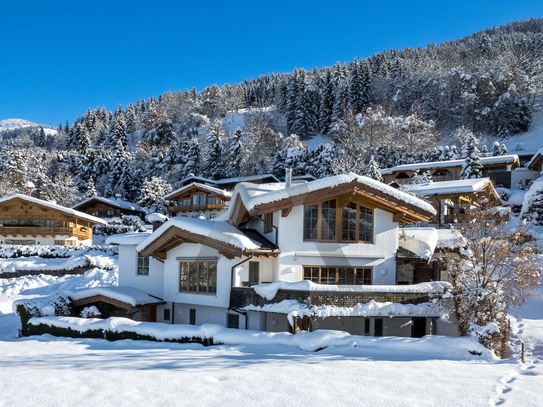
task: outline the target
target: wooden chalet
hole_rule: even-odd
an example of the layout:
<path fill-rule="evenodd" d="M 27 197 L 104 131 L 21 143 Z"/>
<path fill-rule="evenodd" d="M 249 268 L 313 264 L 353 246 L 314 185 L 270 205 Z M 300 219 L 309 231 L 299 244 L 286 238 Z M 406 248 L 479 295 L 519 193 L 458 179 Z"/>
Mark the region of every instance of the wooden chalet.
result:
<path fill-rule="evenodd" d="M 411 186 L 411 192 L 425 196 L 430 202 L 435 209 L 437 213 L 430 222 L 438 225 L 443 226 L 453 223 L 463 223 L 469 221 L 469 215 L 472 208 L 481 206 L 483 202 L 490 207 L 500 206 L 500 201 L 498 195 L 489 178 L 480 178 L 476 179 L 472 179 L 436 182 L 427 182 Z"/>
<path fill-rule="evenodd" d="M 96 224 L 108 224 L 103 220 L 78 211 L 25 195 L 15 194 L 0 199 L 0 242 L 4 244 L 25 245 L 90 245 L 92 241 L 92 226 Z"/>
<path fill-rule="evenodd" d="M 386 184 L 394 182 L 403 183 L 409 183 L 412 177 L 417 171 L 421 173 L 429 171 L 431 178 L 434 182 L 459 180 L 462 168 L 465 160 L 452 160 L 444 161 L 401 165 L 380 171 Z M 481 157 L 480 162 L 483 167 L 482 170 L 483 176 L 489 178 L 497 184 L 500 184 L 507 188 L 511 188 L 511 171 L 519 167 L 519 159 L 517 155 L 504 155 L 506 156 L 486 157 Z"/>
<path fill-rule="evenodd" d="M 113 198 L 109 198 L 94 196 L 87 199 L 72 207 L 72 209 L 100 218 L 105 218 L 120 217 L 124 215 L 141 216 L 140 208 L 138 204 L 133 203 Z"/>
<path fill-rule="evenodd" d="M 174 204 L 169 206 L 168 210 L 173 216 L 195 212 L 210 212 L 210 218 L 214 217 L 220 212 L 224 212 L 227 207 L 227 202 L 230 201 L 232 194 L 229 192 L 212 186 L 193 182 L 165 196 L 165 199 Z"/>

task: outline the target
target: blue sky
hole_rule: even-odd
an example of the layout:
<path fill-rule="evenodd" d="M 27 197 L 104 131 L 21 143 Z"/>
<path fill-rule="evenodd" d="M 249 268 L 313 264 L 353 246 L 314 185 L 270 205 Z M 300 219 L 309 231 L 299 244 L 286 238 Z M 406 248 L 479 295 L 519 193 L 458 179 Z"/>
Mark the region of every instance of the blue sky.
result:
<path fill-rule="evenodd" d="M 356 57 L 366 57 L 386 49 L 425 46 L 430 42 L 439 43 L 465 36 L 482 29 L 532 17 L 543 17 L 543 0 L 438 2 L 434 1 L 391 1 L 383 2 L 349 1 L 226 1 L 64 1 L 60 0 L 42 1 L 7 0 L 0 3 L 0 119 L 19 118 L 54 126 L 82 115 L 88 107 L 105 106 L 108 110 L 166 92 L 195 87 L 199 90 L 211 84 L 234 83 L 271 72 L 290 72 L 296 67 L 312 68 L 331 65 L 338 61 L 349 61 Z"/>

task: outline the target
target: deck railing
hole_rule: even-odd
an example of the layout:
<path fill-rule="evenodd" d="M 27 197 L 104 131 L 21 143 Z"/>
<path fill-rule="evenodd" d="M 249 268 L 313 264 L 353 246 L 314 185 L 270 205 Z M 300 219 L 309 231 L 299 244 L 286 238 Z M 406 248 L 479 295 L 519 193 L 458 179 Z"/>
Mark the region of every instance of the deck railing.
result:
<path fill-rule="evenodd" d="M 226 208 L 226 203 L 219 203 L 217 204 L 191 205 L 185 205 L 169 206 L 168 211 L 173 214 L 181 212 L 199 212 L 211 210 L 218 210 Z"/>
<path fill-rule="evenodd" d="M 63 236 L 76 237 L 84 240 L 92 238 L 92 230 L 81 230 L 81 228 L 71 227 L 47 227 L 25 226 L 0 226 L 0 235 L 7 236 L 30 236 L 34 237 L 39 236 Z"/>

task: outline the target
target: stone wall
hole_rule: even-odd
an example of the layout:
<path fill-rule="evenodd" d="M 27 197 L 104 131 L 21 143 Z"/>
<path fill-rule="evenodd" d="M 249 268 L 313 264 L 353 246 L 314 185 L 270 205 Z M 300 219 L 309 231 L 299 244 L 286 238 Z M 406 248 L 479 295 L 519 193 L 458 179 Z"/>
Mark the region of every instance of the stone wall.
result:
<path fill-rule="evenodd" d="M 396 268 L 396 284 L 406 283 L 409 284 L 413 284 L 416 264 L 416 262 L 408 262 L 398 261 Z"/>

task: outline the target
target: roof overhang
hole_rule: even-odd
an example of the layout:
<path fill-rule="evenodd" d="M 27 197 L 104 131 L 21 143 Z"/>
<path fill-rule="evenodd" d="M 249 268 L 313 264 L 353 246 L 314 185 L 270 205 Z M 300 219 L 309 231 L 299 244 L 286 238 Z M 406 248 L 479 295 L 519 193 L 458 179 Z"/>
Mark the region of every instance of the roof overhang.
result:
<path fill-rule="evenodd" d="M 294 206 L 303 205 L 309 205 L 322 200 L 335 199 L 339 200 L 339 208 L 351 201 L 371 209 L 380 209 L 393 214 L 393 221 L 405 224 L 419 222 L 424 222 L 430 220 L 435 214 L 385 193 L 355 180 L 347 183 L 332 187 L 328 187 L 321 189 L 290 197 L 270 203 L 255 206 L 254 211 L 255 215 L 260 215 L 281 210 L 283 216 L 287 216 Z"/>
<path fill-rule="evenodd" d="M 28 204 L 35 205 L 46 211 L 54 211 L 59 212 L 66 216 L 70 218 L 74 218 L 86 221 L 92 224 L 96 224 L 107 225 L 108 223 L 102 219 L 77 211 L 71 208 L 65 208 L 58 205 L 47 205 L 47 202 L 41 203 L 39 199 L 35 198 L 29 199 L 28 200 L 26 196 L 18 194 L 9 199 L 6 199 L 0 202 L 0 207 L 11 203 L 20 201 Z M 78 213 L 70 212 L 74 211 Z"/>
<path fill-rule="evenodd" d="M 231 193 L 227 191 L 221 190 L 220 188 L 212 187 L 199 183 L 191 183 L 163 197 L 167 200 L 174 200 L 177 198 L 181 198 L 188 194 L 195 192 L 205 191 L 205 192 L 214 194 L 227 200 L 231 200 Z"/>
<path fill-rule="evenodd" d="M 244 250 L 234 245 L 206 236 L 193 233 L 172 225 L 162 235 L 152 242 L 141 251 L 143 257 L 151 256 L 158 259 L 165 260 L 167 256 L 167 252 L 184 243 L 200 244 L 217 250 L 222 255 L 227 258 L 231 259 L 244 256 L 265 257 L 275 257 L 279 254 L 279 250 L 256 249 L 248 250 Z"/>

